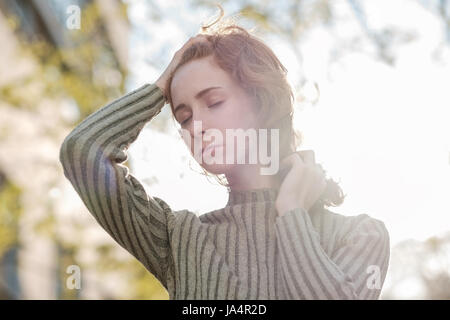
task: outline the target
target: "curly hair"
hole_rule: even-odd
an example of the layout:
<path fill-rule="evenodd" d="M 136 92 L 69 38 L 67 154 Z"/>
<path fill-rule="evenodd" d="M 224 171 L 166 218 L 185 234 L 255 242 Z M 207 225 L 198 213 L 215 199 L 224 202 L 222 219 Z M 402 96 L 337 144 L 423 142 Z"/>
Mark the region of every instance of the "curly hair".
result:
<path fill-rule="evenodd" d="M 279 154 L 281 159 L 297 150 L 302 141 L 302 135 L 293 128 L 293 115 L 295 98 L 292 88 L 286 78 L 287 70 L 268 46 L 250 32 L 234 23 L 232 19 L 218 23 L 224 14 L 221 8 L 222 14 L 218 20 L 208 26 L 203 26 L 200 33 L 206 36 L 207 42 L 199 42 L 193 44 L 185 50 L 178 64 L 172 71 L 165 85 L 168 102 L 174 115 L 170 87 L 174 75 L 181 66 L 193 60 L 212 56 L 219 67 L 228 73 L 251 97 L 256 98 L 259 109 L 257 120 L 264 128 L 274 128 L 279 130 L 280 147 Z M 345 196 L 340 186 L 332 178 L 327 178 L 326 189 L 312 208 L 327 206 L 338 206 L 342 204 Z M 203 168 L 204 175 L 215 178 L 222 185 L 229 187 L 223 175 L 213 175 Z"/>

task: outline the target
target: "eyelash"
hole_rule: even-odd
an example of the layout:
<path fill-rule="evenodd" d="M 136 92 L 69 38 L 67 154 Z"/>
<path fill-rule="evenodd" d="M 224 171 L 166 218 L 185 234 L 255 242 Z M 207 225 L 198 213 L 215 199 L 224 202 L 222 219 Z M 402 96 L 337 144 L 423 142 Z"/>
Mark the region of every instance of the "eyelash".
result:
<path fill-rule="evenodd" d="M 221 102 L 218 102 L 207 107 L 210 108 L 211 108 L 219 105 L 224 101 L 219 101 Z"/>
<path fill-rule="evenodd" d="M 223 101 L 221 101 L 216 103 L 215 103 L 209 106 L 208 107 L 208 108 L 212 108 L 217 106 L 223 103 Z M 180 125 L 183 125 L 188 122 L 191 118 L 190 116 L 189 118 L 188 118 L 181 123 Z"/>

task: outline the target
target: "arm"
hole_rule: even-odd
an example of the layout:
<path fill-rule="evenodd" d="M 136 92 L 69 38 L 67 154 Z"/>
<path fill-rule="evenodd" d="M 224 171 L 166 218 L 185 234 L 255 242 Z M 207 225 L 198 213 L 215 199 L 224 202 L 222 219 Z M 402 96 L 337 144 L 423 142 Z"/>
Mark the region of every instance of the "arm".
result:
<path fill-rule="evenodd" d="M 312 223 L 308 213 L 304 209 L 295 208 L 278 217 L 276 221 L 276 230 L 279 250 L 281 255 L 282 271 L 290 299 L 378 299 L 387 271 L 390 252 L 389 235 L 383 223 L 364 214 L 355 217 L 345 234 L 338 236 L 339 245 L 329 257 L 321 246 L 319 236 Z"/>
<path fill-rule="evenodd" d="M 128 170 L 122 163 L 127 160 L 127 149 L 137 138 L 144 125 L 160 112 L 164 104 L 164 97 L 161 89 L 154 84 L 146 84 L 96 111 L 81 122 L 65 139 L 60 150 L 60 160 L 66 177 L 71 183 L 87 208 L 101 226 L 117 243 L 128 251 L 135 257 L 166 287 L 166 279 L 170 255 L 169 234 L 175 217 L 169 206 L 161 199 L 147 195 L 142 185 Z"/>

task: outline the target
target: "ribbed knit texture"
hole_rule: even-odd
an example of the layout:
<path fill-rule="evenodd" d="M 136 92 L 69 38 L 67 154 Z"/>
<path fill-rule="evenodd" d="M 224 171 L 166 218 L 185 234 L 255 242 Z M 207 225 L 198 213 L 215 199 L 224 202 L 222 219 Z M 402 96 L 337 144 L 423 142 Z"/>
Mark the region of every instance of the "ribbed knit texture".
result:
<path fill-rule="evenodd" d="M 154 275 L 168 291 L 170 299 L 378 299 L 388 268 L 390 251 L 389 234 L 383 222 L 367 215 L 345 216 L 325 209 L 305 211 L 298 208 L 280 215 L 274 207 L 277 190 L 268 188 L 240 191 L 231 191 L 225 207 L 199 216 L 188 210 L 175 211 L 161 199 L 147 194 L 141 184 L 122 163 L 127 160 L 127 148 L 135 141 L 145 124 L 160 112 L 165 103 L 161 90 L 154 84 L 146 84 L 105 106 L 84 119 L 65 139 L 60 150 L 60 159 L 65 175 L 99 224 L 117 243 L 128 251 Z M 369 280 L 378 277 L 378 285 Z"/>

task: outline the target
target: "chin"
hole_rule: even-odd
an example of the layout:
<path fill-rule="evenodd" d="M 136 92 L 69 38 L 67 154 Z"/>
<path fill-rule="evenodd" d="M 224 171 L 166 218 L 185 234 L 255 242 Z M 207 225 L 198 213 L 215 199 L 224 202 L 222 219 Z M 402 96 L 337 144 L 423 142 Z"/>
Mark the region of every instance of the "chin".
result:
<path fill-rule="evenodd" d="M 216 175 L 224 174 L 226 175 L 236 171 L 237 167 L 238 166 L 246 165 L 244 164 L 234 163 L 228 164 L 225 161 L 225 155 L 218 155 L 217 159 L 223 159 L 223 161 L 214 162 L 215 150 L 209 155 L 202 155 L 202 159 L 201 163 L 194 157 L 197 161 L 201 167 L 210 173 Z M 248 157 L 248 150 L 245 150 L 245 161 Z M 205 157 L 209 160 L 208 162 Z"/>
<path fill-rule="evenodd" d="M 232 170 L 233 165 L 227 164 L 210 164 L 202 163 L 201 166 L 203 168 L 207 171 L 212 174 L 218 175 L 221 174 L 225 174 L 230 171 Z"/>
<path fill-rule="evenodd" d="M 238 168 L 238 166 L 245 166 L 245 162 L 244 164 L 234 163 L 228 164 L 223 161 L 223 163 L 216 163 L 212 161 L 214 159 L 210 158 L 209 164 L 205 159 L 206 158 L 202 158 L 202 163 L 198 162 L 200 166 L 210 173 L 215 175 L 224 174 L 226 175 L 235 172 Z"/>

